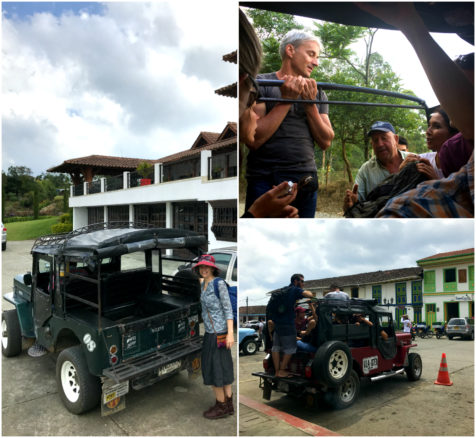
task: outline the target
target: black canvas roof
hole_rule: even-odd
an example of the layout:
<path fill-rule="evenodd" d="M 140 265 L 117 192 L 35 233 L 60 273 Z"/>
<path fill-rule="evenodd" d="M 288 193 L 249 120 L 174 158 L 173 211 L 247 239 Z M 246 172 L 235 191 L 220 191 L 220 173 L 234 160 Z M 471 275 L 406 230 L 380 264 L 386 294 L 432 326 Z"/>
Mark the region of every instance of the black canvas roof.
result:
<path fill-rule="evenodd" d="M 362 10 L 353 2 L 248 2 L 240 2 L 240 5 L 252 8 L 261 9 L 301 16 L 348 25 L 388 29 L 394 30 L 396 29 L 372 15 Z M 455 33 L 470 44 L 474 44 L 474 2 L 413 2 L 416 8 L 430 32 Z"/>

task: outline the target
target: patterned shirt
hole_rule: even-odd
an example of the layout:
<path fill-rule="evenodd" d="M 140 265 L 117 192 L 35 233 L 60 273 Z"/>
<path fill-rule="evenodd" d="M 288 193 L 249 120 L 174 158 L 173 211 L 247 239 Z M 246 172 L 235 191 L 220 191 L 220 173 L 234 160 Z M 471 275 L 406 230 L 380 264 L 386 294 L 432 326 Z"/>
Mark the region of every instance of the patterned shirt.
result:
<path fill-rule="evenodd" d="M 385 206 L 377 215 L 377 217 L 393 217 L 401 218 L 420 217 L 455 218 L 470 218 L 474 217 L 474 151 L 467 164 L 461 168 L 458 172 L 452 173 L 449 177 L 439 180 L 432 180 L 421 183 L 415 188 L 396 197 L 390 200 Z"/>
<path fill-rule="evenodd" d="M 357 174 L 355 179 L 355 183 L 358 184 L 358 199 L 361 201 L 365 201 L 369 193 L 386 178 L 392 174 L 380 163 L 375 155 L 362 165 Z M 398 151 L 403 161 L 407 156 L 413 154 L 403 151 Z"/>
<path fill-rule="evenodd" d="M 206 333 L 223 333 L 227 332 L 227 320 L 233 320 L 233 311 L 226 284 L 222 279 L 218 283 L 218 288 L 220 300 L 215 293 L 213 281 L 209 282 L 205 291 L 203 289 L 204 283 L 201 284 L 202 293 L 201 294 L 202 318 L 204 323 Z M 210 317 L 213 321 L 213 326 L 210 320 Z"/>

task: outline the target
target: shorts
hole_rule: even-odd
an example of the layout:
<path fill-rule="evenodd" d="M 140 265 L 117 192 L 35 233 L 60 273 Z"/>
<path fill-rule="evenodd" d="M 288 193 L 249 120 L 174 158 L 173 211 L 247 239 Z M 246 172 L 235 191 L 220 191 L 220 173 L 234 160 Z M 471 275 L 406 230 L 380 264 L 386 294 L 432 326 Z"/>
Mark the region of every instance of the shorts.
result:
<path fill-rule="evenodd" d="M 296 343 L 296 335 L 289 335 L 281 336 L 277 334 L 275 329 L 273 336 L 273 341 L 272 352 L 282 352 L 285 354 L 294 354 L 297 348 Z"/>

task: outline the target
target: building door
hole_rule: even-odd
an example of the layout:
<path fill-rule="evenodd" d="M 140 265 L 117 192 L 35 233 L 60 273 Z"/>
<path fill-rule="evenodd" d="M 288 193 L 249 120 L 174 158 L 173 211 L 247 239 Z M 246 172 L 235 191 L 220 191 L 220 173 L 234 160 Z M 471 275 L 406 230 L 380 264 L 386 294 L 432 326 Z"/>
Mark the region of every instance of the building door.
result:
<path fill-rule="evenodd" d="M 435 321 L 436 323 L 436 304 L 432 303 L 434 304 L 426 304 L 425 310 L 426 316 L 425 321 L 427 325 L 432 325 Z"/>
<path fill-rule="evenodd" d="M 173 203 L 173 227 L 175 228 L 193 231 L 206 236 L 208 240 L 208 204 L 205 202 L 186 202 L 182 203 Z M 175 250 L 174 254 L 178 254 L 181 252 Z M 202 250 L 206 251 L 208 250 L 208 246 Z"/>
<path fill-rule="evenodd" d="M 395 307 L 395 320 L 397 328 L 397 329 L 401 330 L 403 327 L 403 323 L 402 325 L 401 319 L 404 314 L 407 314 L 407 308 L 399 306 Z"/>
<path fill-rule="evenodd" d="M 445 304 L 445 317 L 446 321 L 448 321 L 452 318 L 459 317 L 459 303 L 457 302 L 448 302 L 446 303 Z"/>

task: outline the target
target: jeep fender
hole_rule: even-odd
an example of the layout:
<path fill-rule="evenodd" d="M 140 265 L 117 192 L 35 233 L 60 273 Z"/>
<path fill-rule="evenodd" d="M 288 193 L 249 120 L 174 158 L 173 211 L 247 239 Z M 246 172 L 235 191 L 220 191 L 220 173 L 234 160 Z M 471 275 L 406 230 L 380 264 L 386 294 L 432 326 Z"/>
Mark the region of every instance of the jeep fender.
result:
<path fill-rule="evenodd" d="M 34 338 L 36 337 L 34 329 L 33 317 L 32 310 L 32 306 L 30 302 L 18 296 L 13 291 L 4 295 L 4 299 L 15 306 L 18 316 L 22 336 L 26 338 Z"/>

